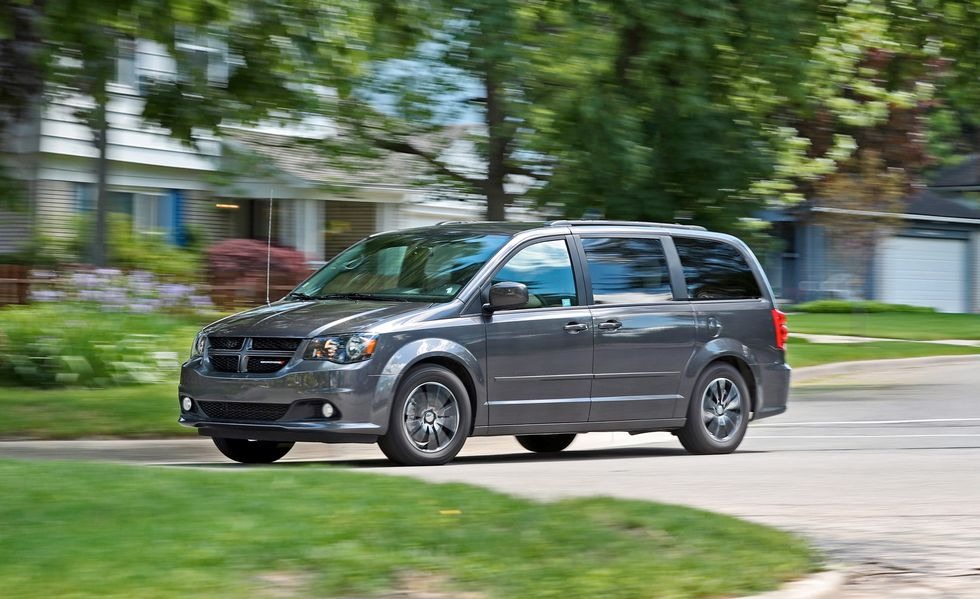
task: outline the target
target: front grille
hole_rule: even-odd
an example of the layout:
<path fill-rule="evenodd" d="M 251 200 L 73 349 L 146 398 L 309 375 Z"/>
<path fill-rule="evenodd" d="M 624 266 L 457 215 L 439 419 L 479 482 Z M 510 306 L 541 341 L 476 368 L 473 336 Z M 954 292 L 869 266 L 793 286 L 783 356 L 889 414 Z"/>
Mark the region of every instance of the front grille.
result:
<path fill-rule="evenodd" d="M 293 338 L 253 338 L 251 347 L 255 350 L 276 351 L 283 351 L 294 352 L 299 346 L 301 339 Z"/>
<path fill-rule="evenodd" d="M 229 350 L 239 350 L 243 347 L 244 338 L 240 337 L 209 337 L 210 346 L 214 349 Z"/>
<path fill-rule="evenodd" d="M 234 402 L 198 401 L 199 406 L 209 418 L 227 420 L 275 421 L 281 419 L 289 409 L 289 404 L 278 404 Z"/>
<path fill-rule="evenodd" d="M 232 355 L 216 355 L 212 354 L 210 357 L 210 361 L 213 368 L 218 371 L 225 372 L 238 372 L 239 358 L 238 354 Z"/>
<path fill-rule="evenodd" d="M 280 370 L 289 360 L 288 358 L 271 356 L 249 356 L 247 362 L 246 371 L 256 373 L 271 373 Z"/>

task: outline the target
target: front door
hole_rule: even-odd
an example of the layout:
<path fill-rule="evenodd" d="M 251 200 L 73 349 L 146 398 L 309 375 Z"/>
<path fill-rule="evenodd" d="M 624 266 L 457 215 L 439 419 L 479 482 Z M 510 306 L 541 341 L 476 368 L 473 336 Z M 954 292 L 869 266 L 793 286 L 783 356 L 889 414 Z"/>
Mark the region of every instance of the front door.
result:
<path fill-rule="evenodd" d="M 517 250 L 497 272 L 491 283 L 508 281 L 522 283 L 528 287 L 530 301 L 524 307 L 496 312 L 486 319 L 489 422 L 490 426 L 575 423 L 588 421 L 592 377 L 593 337 L 591 314 L 581 303 L 566 239 L 558 238 L 534 242 Z"/>

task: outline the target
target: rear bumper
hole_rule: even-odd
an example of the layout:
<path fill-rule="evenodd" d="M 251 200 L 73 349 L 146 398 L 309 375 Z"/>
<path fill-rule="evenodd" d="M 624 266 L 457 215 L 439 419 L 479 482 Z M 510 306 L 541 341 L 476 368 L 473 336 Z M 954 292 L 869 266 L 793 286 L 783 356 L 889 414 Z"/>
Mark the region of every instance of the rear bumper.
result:
<path fill-rule="evenodd" d="M 777 363 L 759 366 L 761 371 L 758 401 L 753 419 L 759 419 L 777 415 L 786 411 L 789 393 L 791 376 L 791 367 L 784 363 Z"/>

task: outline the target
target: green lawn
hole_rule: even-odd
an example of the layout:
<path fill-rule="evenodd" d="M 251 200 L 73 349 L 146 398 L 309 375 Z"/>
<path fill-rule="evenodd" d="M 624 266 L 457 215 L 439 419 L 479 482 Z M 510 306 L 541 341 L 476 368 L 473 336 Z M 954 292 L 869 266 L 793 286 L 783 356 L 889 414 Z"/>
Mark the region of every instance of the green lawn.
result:
<path fill-rule="evenodd" d="M 61 439 L 102 436 L 123 437 L 171 437 L 183 434 L 194 436 L 196 432 L 176 424 L 178 414 L 177 385 L 175 381 L 169 383 L 112 387 L 104 389 L 67 388 L 43 389 L 0 387 L 0 438 L 23 437 Z"/>
<path fill-rule="evenodd" d="M 348 472 L 317 466 L 235 469 L 222 472 L 98 464 L 0 461 L 0 587 L 6 598 L 35 597 L 364 597 L 411 589 L 456 595 L 469 591 L 486 598 L 601 597 L 721 597 L 761 592 L 817 569 L 817 558 L 804 541 L 782 532 L 724 516 L 681 507 L 598 498 L 539 504 L 464 485 L 431 485 L 409 478 Z"/>
<path fill-rule="evenodd" d="M 882 341 L 846 344 L 824 344 L 812 343 L 790 337 L 786 359 L 792 367 L 797 368 L 829 363 L 848 361 L 889 359 L 915 357 L 953 355 L 980 354 L 980 347 L 970 347 L 900 341 Z"/>
<path fill-rule="evenodd" d="M 794 313 L 789 316 L 788 325 L 791 332 L 817 334 L 832 334 L 917 340 L 960 339 L 980 339 L 980 315 L 975 314 L 917 313 L 856 313 L 848 314 Z"/>

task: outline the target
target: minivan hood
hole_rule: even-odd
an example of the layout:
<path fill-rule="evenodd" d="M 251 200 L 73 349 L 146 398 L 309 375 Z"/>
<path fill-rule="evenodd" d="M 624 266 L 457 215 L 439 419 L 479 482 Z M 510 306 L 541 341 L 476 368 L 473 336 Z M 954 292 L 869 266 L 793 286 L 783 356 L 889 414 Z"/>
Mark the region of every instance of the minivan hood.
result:
<path fill-rule="evenodd" d="M 261 337 L 309 337 L 325 333 L 365 332 L 384 322 L 400 316 L 407 316 L 421 311 L 432 305 L 428 303 L 337 300 L 319 300 L 315 301 L 283 301 L 232 315 L 205 327 L 204 331 L 209 335 Z"/>

